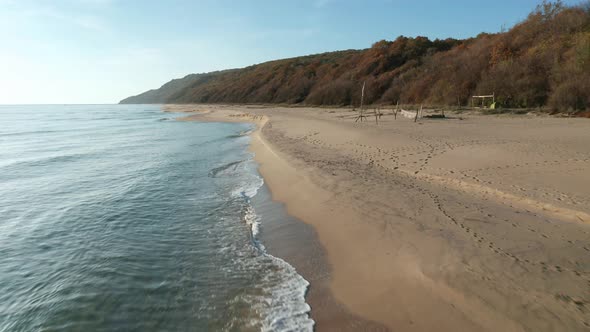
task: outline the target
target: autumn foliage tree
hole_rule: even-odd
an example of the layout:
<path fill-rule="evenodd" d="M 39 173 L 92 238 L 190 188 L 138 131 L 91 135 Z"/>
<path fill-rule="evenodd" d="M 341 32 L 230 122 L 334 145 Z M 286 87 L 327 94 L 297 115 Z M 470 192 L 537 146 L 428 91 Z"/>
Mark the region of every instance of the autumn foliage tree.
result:
<path fill-rule="evenodd" d="M 544 1 L 524 20 L 506 32 L 493 34 L 483 33 L 474 38 L 459 40 L 454 39 L 432 40 L 425 37 L 399 37 L 392 41 L 382 40 L 374 43 L 370 49 L 334 52 L 269 62 L 241 69 L 193 75 L 169 82 L 160 88 L 122 101 L 129 103 L 147 102 L 170 103 L 276 103 L 318 105 L 359 105 L 361 84 L 366 83 L 366 102 L 370 104 L 419 103 L 438 105 L 466 105 L 473 94 L 495 94 L 503 107 L 549 107 L 554 110 L 575 111 L 590 108 L 590 0 L 578 6 L 566 6 L 560 1 L 550 2 Z"/>

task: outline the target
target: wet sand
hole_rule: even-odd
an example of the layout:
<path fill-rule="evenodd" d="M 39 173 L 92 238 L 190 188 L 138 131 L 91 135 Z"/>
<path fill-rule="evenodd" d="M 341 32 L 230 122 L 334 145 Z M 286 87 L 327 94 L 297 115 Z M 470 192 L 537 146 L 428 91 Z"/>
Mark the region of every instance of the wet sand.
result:
<path fill-rule="evenodd" d="M 311 316 L 314 320 L 316 330 L 321 331 L 387 331 L 387 327 L 361 318 L 348 310 L 334 298 L 329 288 L 331 268 L 325 255 L 325 251 L 318 239 L 315 230 L 309 225 L 287 214 L 283 204 L 272 201 L 270 192 L 267 187 L 263 186 L 253 200 L 256 211 L 261 216 L 262 224 L 261 238 L 268 252 L 287 261 L 311 283 L 306 298 L 312 309 Z"/>
<path fill-rule="evenodd" d="M 354 114 L 348 110 L 237 106 L 199 106 L 207 111 L 193 116 L 211 120 L 254 121 L 261 129 L 253 134 L 252 148 L 274 199 L 285 203 L 288 213 L 313 226 L 330 266 L 329 287 L 334 299 L 349 311 L 367 321 L 375 321 L 393 330 L 413 331 L 446 330 L 529 331 L 590 330 L 590 121 L 583 119 L 462 115 L 463 119 L 413 121 L 386 114 L 377 126 L 374 122 L 354 123 Z"/>

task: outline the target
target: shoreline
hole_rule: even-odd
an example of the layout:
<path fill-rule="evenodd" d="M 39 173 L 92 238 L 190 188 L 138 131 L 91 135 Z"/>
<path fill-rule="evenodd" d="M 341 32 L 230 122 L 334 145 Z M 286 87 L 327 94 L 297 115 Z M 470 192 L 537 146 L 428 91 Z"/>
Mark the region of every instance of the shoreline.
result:
<path fill-rule="evenodd" d="M 589 124 L 582 119 L 523 118 L 471 116 L 462 120 L 422 121 L 416 123 L 385 116 L 378 127 L 371 123 L 354 123 L 354 113 L 349 110 L 332 110 L 242 107 L 217 105 L 182 105 L 187 109 L 202 108 L 206 114 L 192 117 L 212 121 L 255 121 L 259 127 L 252 135 L 252 151 L 274 199 L 285 204 L 288 213 L 315 228 L 332 270 L 329 288 L 335 299 L 353 314 L 395 330 L 421 331 L 430 330 L 582 330 L 590 326 L 590 300 L 585 291 L 590 280 L 589 240 L 590 175 Z"/>
<path fill-rule="evenodd" d="M 360 330 L 383 331 L 387 330 L 384 326 L 363 319 L 352 313 L 336 300 L 330 290 L 329 285 L 331 275 L 330 266 L 327 260 L 325 250 L 319 241 L 313 227 L 288 214 L 283 204 L 272 199 L 272 195 L 265 183 L 260 189 L 252 201 L 257 212 L 261 218 L 262 231 L 260 237 L 267 251 L 274 256 L 284 260 L 294 267 L 310 284 L 306 293 L 306 302 L 311 306 L 310 317 L 315 321 L 314 330 L 323 331 L 356 331 Z"/>
<path fill-rule="evenodd" d="M 290 214 L 284 202 L 276 199 L 271 188 L 267 183 L 269 174 L 263 173 L 258 155 L 264 151 L 270 151 L 271 155 L 278 157 L 262 139 L 259 135 L 267 120 L 264 116 L 260 117 L 245 114 L 241 111 L 237 112 L 222 110 L 200 110 L 196 107 L 181 105 L 171 107 L 164 107 L 165 112 L 186 113 L 191 114 L 175 119 L 179 121 L 219 122 L 228 122 L 251 123 L 256 127 L 248 134 L 251 138 L 250 149 L 254 154 L 254 158 L 258 165 L 258 170 L 265 182 L 253 200 L 256 209 L 261 211 L 263 229 L 262 240 L 270 254 L 286 261 L 296 269 L 310 284 L 306 293 L 306 302 L 311 306 L 310 317 L 315 321 L 314 330 L 325 331 L 388 331 L 389 329 L 383 325 L 363 318 L 353 313 L 335 298 L 330 287 L 333 272 L 324 247 L 319 239 L 315 228 L 311 225 Z M 279 206 L 279 211 L 272 210 Z M 276 205 L 269 209 L 268 205 Z"/>
<path fill-rule="evenodd" d="M 307 251 L 315 257 L 305 257 L 300 253 L 283 254 L 285 242 L 276 247 L 283 247 L 283 250 L 275 247 L 275 251 L 279 256 L 283 256 L 289 263 L 294 265 L 297 269 L 310 283 L 306 298 L 311 307 L 311 316 L 316 324 L 316 330 L 323 331 L 389 331 L 387 327 L 350 311 L 333 293 L 331 286 L 334 275 L 328 252 L 321 239 L 317 237 L 316 224 L 308 222 L 313 219 L 308 215 L 302 214 L 298 203 L 308 204 L 308 200 L 302 202 L 297 199 L 308 195 L 316 199 L 323 195 L 311 183 L 297 175 L 297 170 L 293 168 L 278 155 L 260 133 L 268 121 L 268 117 L 264 116 L 257 125 L 257 129 L 249 135 L 252 136 L 251 149 L 259 166 L 259 172 L 263 177 L 273 201 L 281 203 L 291 220 L 296 218 L 298 220 L 290 226 L 291 230 L 304 227 L 310 228 L 306 238 L 297 237 L 297 241 L 316 247 Z M 289 192 L 294 191 L 294 197 L 284 191 L 285 187 Z M 303 222 L 306 226 L 296 225 Z M 280 237 L 274 241 L 280 241 Z"/>

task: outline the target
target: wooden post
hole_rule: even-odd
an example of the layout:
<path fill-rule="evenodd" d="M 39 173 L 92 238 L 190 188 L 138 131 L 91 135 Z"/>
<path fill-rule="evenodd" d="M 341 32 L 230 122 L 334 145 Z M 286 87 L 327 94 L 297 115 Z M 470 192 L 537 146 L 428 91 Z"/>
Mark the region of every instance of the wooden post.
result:
<path fill-rule="evenodd" d="M 417 122 L 418 116 L 420 112 L 421 114 L 422 110 L 422 104 L 419 110 L 416 110 L 416 111 L 415 121 L 413 122 Z"/>
<path fill-rule="evenodd" d="M 377 108 L 374 109 L 374 113 L 376 124 L 377 126 L 378 124 L 378 119 Z"/>
<path fill-rule="evenodd" d="M 364 98 L 365 86 L 366 82 L 363 82 L 363 84 L 361 94 L 361 99 L 360 108 L 359 112 L 360 112 L 359 116 L 356 118 L 355 122 L 358 122 L 359 120 L 362 122 L 363 122 L 365 117 L 364 112 Z"/>
<path fill-rule="evenodd" d="M 362 112 L 363 109 L 364 100 L 365 86 L 366 82 L 364 82 L 362 87 L 361 98 L 361 102 L 360 106 Z"/>

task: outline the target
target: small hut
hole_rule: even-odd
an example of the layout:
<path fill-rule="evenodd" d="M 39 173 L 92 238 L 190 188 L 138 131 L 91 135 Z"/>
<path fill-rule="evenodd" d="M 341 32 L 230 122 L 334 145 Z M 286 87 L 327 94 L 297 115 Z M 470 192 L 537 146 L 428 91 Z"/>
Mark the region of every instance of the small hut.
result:
<path fill-rule="evenodd" d="M 488 108 L 495 109 L 497 105 L 495 99 L 495 93 L 494 93 L 490 95 L 484 95 L 472 96 L 472 107 L 476 107 L 475 104 L 476 99 L 477 100 L 479 105 L 479 100 L 481 100 L 481 106 L 482 108 L 486 108 L 488 107 L 486 103 L 486 101 L 490 101 L 491 99 L 491 103 Z"/>

